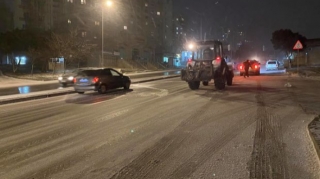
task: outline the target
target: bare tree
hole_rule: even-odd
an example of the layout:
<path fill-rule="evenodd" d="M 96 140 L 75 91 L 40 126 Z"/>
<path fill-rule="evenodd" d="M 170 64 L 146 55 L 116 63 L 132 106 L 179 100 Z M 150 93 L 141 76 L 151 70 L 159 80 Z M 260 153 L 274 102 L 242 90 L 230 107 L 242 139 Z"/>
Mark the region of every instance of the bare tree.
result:
<path fill-rule="evenodd" d="M 67 68 L 68 64 L 77 62 L 79 67 L 80 62 L 87 58 L 90 54 L 92 48 L 85 40 L 82 36 L 80 36 L 77 29 L 74 30 L 70 30 L 69 33 L 63 34 L 52 33 L 51 39 L 49 41 L 48 45 L 50 49 L 53 53 L 51 54 L 57 57 L 64 57 L 65 61 L 65 69 Z"/>

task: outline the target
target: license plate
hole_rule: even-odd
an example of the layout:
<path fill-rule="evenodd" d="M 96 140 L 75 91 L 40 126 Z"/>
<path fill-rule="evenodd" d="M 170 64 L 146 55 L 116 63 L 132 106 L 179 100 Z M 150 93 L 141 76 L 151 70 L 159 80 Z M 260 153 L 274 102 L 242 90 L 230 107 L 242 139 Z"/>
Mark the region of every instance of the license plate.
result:
<path fill-rule="evenodd" d="M 88 79 L 80 79 L 79 82 L 83 83 L 87 83 L 88 81 Z"/>

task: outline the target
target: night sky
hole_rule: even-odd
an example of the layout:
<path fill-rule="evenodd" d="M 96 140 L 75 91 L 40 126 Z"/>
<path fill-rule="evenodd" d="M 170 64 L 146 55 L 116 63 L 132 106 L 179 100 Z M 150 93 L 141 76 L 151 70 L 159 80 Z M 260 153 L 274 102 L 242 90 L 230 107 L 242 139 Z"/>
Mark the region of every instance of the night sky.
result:
<path fill-rule="evenodd" d="M 174 0 L 175 14 L 183 14 L 192 19 L 197 20 L 191 11 L 186 9 L 185 7 L 189 7 L 198 12 L 204 12 L 206 17 L 206 24 L 207 32 L 212 26 L 212 35 L 214 38 L 218 38 L 222 31 L 222 29 L 231 28 L 231 29 L 240 28 L 240 30 L 246 32 L 248 40 L 254 41 L 258 45 L 264 44 L 267 46 L 271 47 L 271 40 L 272 32 L 278 29 L 285 28 L 291 29 L 294 32 L 298 32 L 308 38 L 320 38 L 320 0 L 219 0 L 221 1 L 213 0 Z"/>

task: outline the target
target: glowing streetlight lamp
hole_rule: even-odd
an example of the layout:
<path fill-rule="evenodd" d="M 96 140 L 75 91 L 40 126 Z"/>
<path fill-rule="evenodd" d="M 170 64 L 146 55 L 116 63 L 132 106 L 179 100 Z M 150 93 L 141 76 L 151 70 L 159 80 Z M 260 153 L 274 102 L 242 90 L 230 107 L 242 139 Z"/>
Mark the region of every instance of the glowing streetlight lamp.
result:
<path fill-rule="evenodd" d="M 188 45 L 188 47 L 191 51 L 194 47 L 194 43 L 193 45 L 192 43 Z"/>
<path fill-rule="evenodd" d="M 102 19 L 101 24 L 102 22 L 101 26 L 102 24 L 101 34 L 102 32 L 102 46 L 101 49 L 102 47 L 101 51 L 102 50 L 101 54 L 102 52 L 101 56 L 101 60 L 100 64 L 102 68 L 103 67 L 104 57 L 104 31 L 103 33 L 104 29 L 104 6 L 102 6 L 101 9 L 102 9 L 101 11 L 102 15 Z M 107 7 L 111 7 L 113 4 L 114 3 L 110 0 L 107 0 L 105 3 L 105 4 Z"/>
<path fill-rule="evenodd" d="M 113 2 L 109 0 L 107 2 L 106 0 L 106 4 L 109 8 L 110 7 L 113 5 Z"/>

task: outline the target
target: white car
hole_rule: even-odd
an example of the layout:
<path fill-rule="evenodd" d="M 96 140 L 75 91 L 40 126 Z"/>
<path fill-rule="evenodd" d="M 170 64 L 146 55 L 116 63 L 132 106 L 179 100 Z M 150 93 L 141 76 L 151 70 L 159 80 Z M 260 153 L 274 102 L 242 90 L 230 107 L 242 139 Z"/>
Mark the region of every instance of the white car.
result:
<path fill-rule="evenodd" d="M 279 62 L 276 60 L 268 60 L 266 63 L 266 68 L 267 72 L 269 70 L 278 70 L 279 68 Z"/>

